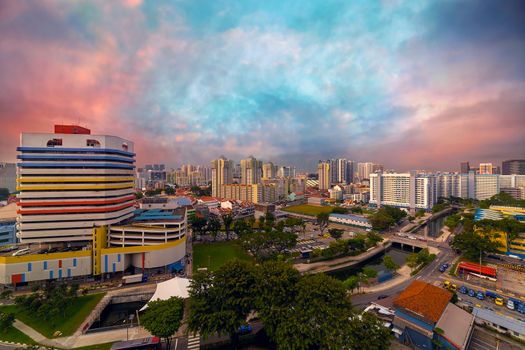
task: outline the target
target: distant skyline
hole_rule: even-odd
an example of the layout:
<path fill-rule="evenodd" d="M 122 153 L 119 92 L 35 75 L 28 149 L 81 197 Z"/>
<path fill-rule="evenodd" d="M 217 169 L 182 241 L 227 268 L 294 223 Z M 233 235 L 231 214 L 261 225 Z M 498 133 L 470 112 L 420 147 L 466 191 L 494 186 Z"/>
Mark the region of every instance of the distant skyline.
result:
<path fill-rule="evenodd" d="M 138 164 L 165 163 L 170 166 L 186 163 L 204 164 L 221 155 L 238 160 L 250 155 L 282 165 L 290 165 L 313 172 L 319 159 L 339 158 L 380 163 L 387 169 L 458 170 L 460 162 L 501 164 L 503 160 L 525 157 L 525 0 L 490 1 L 409 1 L 393 0 L 371 1 L 183 1 L 0 1 L 0 161 L 15 161 L 20 132 L 52 132 L 54 123 L 75 123 L 90 128 L 94 134 L 113 134 L 135 141 Z"/>

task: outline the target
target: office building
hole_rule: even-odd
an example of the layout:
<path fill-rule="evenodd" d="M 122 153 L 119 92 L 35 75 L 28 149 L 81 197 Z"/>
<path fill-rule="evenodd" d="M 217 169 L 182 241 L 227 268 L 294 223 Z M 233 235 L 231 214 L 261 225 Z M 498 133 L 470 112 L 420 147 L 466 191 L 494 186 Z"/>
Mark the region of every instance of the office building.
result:
<path fill-rule="evenodd" d="M 17 176 L 16 171 L 16 164 L 12 163 L 6 163 L 0 162 L 0 188 L 7 188 L 10 193 L 15 192 L 16 188 L 16 180 Z"/>
<path fill-rule="evenodd" d="M 134 155 L 132 142 L 115 136 L 91 135 L 90 130 L 76 126 L 55 126 L 55 134 L 42 134 L 22 133 L 19 154 L 19 197 L 17 223 L 19 247 L 24 249 L 20 255 L 0 254 L 0 284 L 17 285 L 35 281 L 84 279 L 93 276 L 111 276 L 125 271 L 151 273 L 180 270 L 184 261 L 187 226 L 187 208 L 172 210 L 159 209 L 149 210 L 134 210 Z"/>
<path fill-rule="evenodd" d="M 470 167 L 468 160 L 467 162 L 461 162 L 460 165 L 460 173 L 463 174 L 467 174 L 471 170 Z"/>
<path fill-rule="evenodd" d="M 507 160 L 502 162 L 502 170 L 501 174 L 504 175 L 525 175 L 525 159 L 520 159 L 522 160 Z"/>
<path fill-rule="evenodd" d="M 322 190 L 327 190 L 331 187 L 332 173 L 331 162 L 329 161 L 319 161 L 318 166 L 318 181 L 319 189 Z"/>
<path fill-rule="evenodd" d="M 222 185 L 229 184 L 233 184 L 233 178 L 234 164 L 232 160 L 228 160 L 223 156 L 218 159 L 212 161 L 211 166 L 212 196 L 223 198 Z"/>
<path fill-rule="evenodd" d="M 114 136 L 91 135 L 90 130 L 76 126 L 57 126 L 54 133 L 22 133 L 18 156 L 19 162 L 18 187 L 19 195 L 18 237 L 22 243 L 43 242 L 56 242 L 91 241 L 93 227 L 113 224 L 131 217 L 134 209 L 134 163 L 133 142 Z"/>
<path fill-rule="evenodd" d="M 252 155 L 246 159 L 241 160 L 240 164 L 241 168 L 241 184 L 256 184 L 260 182 L 262 175 L 262 162 L 256 159 Z"/>

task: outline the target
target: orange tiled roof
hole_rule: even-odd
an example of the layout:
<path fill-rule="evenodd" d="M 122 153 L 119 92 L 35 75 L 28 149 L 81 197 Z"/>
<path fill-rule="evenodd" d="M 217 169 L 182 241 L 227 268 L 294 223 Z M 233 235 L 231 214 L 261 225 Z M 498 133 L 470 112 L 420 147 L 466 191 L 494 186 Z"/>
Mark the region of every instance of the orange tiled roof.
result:
<path fill-rule="evenodd" d="M 421 281 L 413 281 L 394 301 L 394 306 L 403 308 L 434 322 L 438 321 L 450 300 L 453 294 L 446 290 Z"/>

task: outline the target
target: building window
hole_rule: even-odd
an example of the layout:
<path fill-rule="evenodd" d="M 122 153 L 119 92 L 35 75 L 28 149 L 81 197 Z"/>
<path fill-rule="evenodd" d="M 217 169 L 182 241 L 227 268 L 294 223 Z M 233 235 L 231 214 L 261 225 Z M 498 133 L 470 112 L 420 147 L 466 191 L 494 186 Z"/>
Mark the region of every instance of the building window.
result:
<path fill-rule="evenodd" d="M 43 269 L 46 270 L 48 269 L 48 263 L 49 262 L 45 261 L 43 263 Z"/>
<path fill-rule="evenodd" d="M 62 145 L 62 139 L 52 139 L 47 142 L 47 147 L 63 146 Z"/>
<path fill-rule="evenodd" d="M 128 151 L 128 147 L 127 143 L 123 143 L 122 146 L 122 148 L 124 151 Z"/>
<path fill-rule="evenodd" d="M 53 270 L 50 270 L 49 273 L 49 279 L 53 279 L 54 278 L 53 274 Z"/>
<path fill-rule="evenodd" d="M 29 273 L 30 272 L 32 271 L 32 263 L 28 263 L 28 269 L 27 267 Z"/>
<path fill-rule="evenodd" d="M 75 257 L 73 260 L 73 267 L 76 267 L 77 265 L 77 260 Z"/>
<path fill-rule="evenodd" d="M 118 254 L 117 256 L 117 260 L 120 264 L 121 260 L 121 254 Z"/>
<path fill-rule="evenodd" d="M 99 141 L 98 140 L 88 139 L 86 142 L 87 147 L 101 148 L 99 147 L 101 146 Z"/>

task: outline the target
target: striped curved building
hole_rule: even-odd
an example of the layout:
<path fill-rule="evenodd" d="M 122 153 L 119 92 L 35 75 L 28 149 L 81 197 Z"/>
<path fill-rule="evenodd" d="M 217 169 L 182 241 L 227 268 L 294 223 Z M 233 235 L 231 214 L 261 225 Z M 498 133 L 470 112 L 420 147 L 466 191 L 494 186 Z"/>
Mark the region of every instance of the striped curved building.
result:
<path fill-rule="evenodd" d="M 134 176 L 135 162 L 132 142 L 115 136 L 91 135 L 90 130 L 77 126 L 66 126 L 56 125 L 54 133 L 22 133 L 20 141 L 17 186 L 19 192 L 18 227 L 18 237 L 22 243 L 31 243 L 91 241 L 93 227 L 118 223 L 132 216 L 134 209 Z"/>

